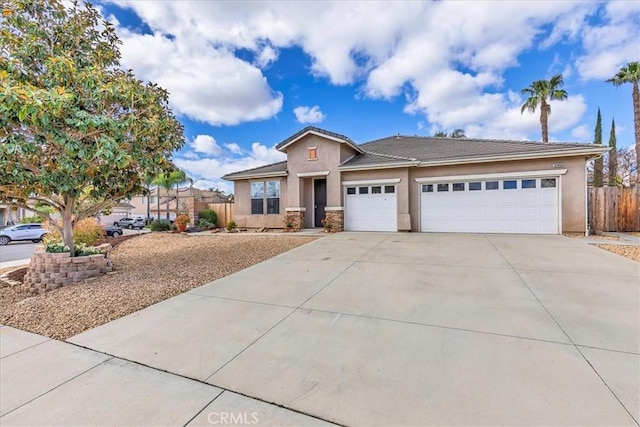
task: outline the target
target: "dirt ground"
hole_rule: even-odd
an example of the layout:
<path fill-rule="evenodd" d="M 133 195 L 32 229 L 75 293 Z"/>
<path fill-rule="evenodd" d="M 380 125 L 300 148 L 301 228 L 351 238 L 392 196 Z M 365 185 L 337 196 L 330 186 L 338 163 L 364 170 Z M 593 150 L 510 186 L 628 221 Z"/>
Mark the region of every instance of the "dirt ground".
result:
<path fill-rule="evenodd" d="M 312 237 L 290 235 L 222 234 L 207 236 L 191 236 L 183 234 L 159 233 L 150 233 L 121 242 L 111 253 L 115 273 L 55 290 L 38 296 L 30 296 L 16 287 L 0 282 L 0 323 L 28 331 L 63 340 L 86 330 L 100 325 L 243 269 L 316 239 Z"/>

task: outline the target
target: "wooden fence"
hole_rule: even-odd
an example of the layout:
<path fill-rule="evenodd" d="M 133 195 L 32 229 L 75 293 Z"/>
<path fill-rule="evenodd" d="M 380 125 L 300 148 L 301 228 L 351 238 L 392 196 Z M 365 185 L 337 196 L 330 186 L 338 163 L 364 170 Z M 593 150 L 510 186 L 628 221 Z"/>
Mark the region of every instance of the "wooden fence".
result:
<path fill-rule="evenodd" d="M 207 208 L 216 212 L 217 216 L 217 223 L 218 227 L 224 227 L 228 222 L 233 220 L 234 217 L 235 205 L 234 203 L 209 203 Z"/>
<path fill-rule="evenodd" d="M 596 233 L 603 232 L 625 232 L 640 231 L 640 187 L 637 186 L 633 187 L 601 187 L 588 189 L 588 212 L 590 229 Z"/>

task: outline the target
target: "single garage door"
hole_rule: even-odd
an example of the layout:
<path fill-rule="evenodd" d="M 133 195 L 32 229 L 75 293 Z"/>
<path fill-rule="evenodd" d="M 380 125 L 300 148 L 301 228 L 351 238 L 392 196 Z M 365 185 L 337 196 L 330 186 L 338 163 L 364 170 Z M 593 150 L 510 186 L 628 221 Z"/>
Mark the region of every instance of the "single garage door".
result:
<path fill-rule="evenodd" d="M 345 230 L 354 231 L 397 231 L 397 198 L 395 185 L 360 185 L 356 186 L 347 186 L 345 190 Z"/>
<path fill-rule="evenodd" d="M 421 231 L 426 232 L 514 233 L 546 234 L 556 234 L 560 233 L 559 220 L 559 177 L 528 178 L 490 179 L 471 181 L 421 183 L 420 187 L 421 203 Z"/>

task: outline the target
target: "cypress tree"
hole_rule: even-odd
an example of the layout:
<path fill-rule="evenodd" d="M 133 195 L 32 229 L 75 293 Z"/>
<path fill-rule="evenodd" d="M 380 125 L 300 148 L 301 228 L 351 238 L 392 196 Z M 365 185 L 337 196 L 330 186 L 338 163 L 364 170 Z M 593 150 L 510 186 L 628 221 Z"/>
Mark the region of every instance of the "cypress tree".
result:
<path fill-rule="evenodd" d="M 609 146 L 611 149 L 608 156 L 608 180 L 609 186 L 617 186 L 617 153 L 616 142 L 615 122 L 612 118 L 612 122 L 609 140 Z"/>
<path fill-rule="evenodd" d="M 603 187 L 603 171 L 604 161 L 602 156 L 594 161 L 593 186 L 596 187 Z M 602 144 L 602 119 L 600 110 L 598 107 L 597 120 L 595 129 L 594 140 L 594 144 Z"/>

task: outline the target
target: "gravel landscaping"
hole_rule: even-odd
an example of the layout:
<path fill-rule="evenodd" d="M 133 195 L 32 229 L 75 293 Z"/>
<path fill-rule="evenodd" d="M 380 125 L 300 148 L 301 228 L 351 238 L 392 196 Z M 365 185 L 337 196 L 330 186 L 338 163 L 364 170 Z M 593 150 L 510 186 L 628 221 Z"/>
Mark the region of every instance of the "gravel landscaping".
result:
<path fill-rule="evenodd" d="M 598 244 L 593 245 L 602 249 L 606 250 L 633 260 L 639 262 L 640 262 L 640 246 L 636 245 L 616 245 Z"/>
<path fill-rule="evenodd" d="M 114 249 L 111 255 L 116 272 L 87 282 L 73 285 L 40 295 L 32 297 L 20 291 L 15 287 L 0 283 L 0 323 L 61 340 L 139 310 L 153 304 L 238 271 L 316 239 L 312 237 L 289 235 L 225 235 L 190 236 L 184 234 L 150 233 L 123 242 Z"/>

